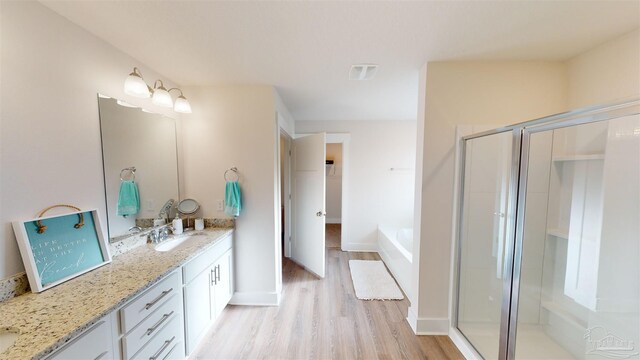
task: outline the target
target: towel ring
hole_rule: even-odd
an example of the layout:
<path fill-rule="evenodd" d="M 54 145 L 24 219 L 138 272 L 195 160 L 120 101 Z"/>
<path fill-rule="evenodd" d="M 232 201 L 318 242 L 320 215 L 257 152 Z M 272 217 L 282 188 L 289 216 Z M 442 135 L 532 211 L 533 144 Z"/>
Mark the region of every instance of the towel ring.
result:
<path fill-rule="evenodd" d="M 135 180 L 135 176 L 136 168 L 134 167 L 129 167 L 121 170 L 120 175 L 120 179 L 121 181 L 125 181 L 124 176 L 126 176 L 126 172 L 128 171 L 130 176 L 130 179 L 129 180 L 133 181 Z M 123 177 L 123 173 L 125 173 L 124 175 Z"/>
<path fill-rule="evenodd" d="M 224 177 L 225 181 L 232 181 L 228 177 L 228 173 L 231 172 L 235 175 L 236 178 L 233 181 L 238 181 L 239 179 L 238 169 L 235 167 L 231 167 L 231 168 L 226 170 L 224 174 Z"/>
<path fill-rule="evenodd" d="M 59 207 L 65 207 L 77 210 L 77 211 L 81 211 L 81 209 L 77 207 L 72 205 L 62 204 L 57 204 L 59 205 L 54 205 L 46 208 L 41 211 L 38 215 L 38 217 L 42 217 L 46 212 L 54 208 Z M 46 225 L 42 224 L 41 220 L 36 220 L 37 232 L 39 234 L 44 234 L 47 229 Z M 81 229 L 84 225 L 84 217 L 83 213 L 79 213 L 79 222 L 74 225 L 74 229 Z"/>

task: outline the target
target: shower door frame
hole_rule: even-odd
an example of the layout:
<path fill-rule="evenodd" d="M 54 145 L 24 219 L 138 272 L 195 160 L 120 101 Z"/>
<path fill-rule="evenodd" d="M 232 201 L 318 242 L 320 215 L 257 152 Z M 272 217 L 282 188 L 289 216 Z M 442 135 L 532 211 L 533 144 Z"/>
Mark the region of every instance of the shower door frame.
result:
<path fill-rule="evenodd" d="M 512 152 L 507 211 L 507 221 L 505 235 L 505 256 L 503 267 L 502 299 L 500 317 L 499 351 L 498 360 L 515 360 L 515 349 L 523 246 L 528 166 L 529 166 L 530 136 L 535 133 L 591 123 L 606 121 L 625 116 L 640 115 L 640 99 L 633 99 L 612 104 L 589 107 L 532 120 L 461 137 L 459 146 L 460 154 L 460 162 L 458 166 L 458 190 L 455 233 L 452 298 L 451 330 L 458 333 L 468 345 L 477 355 L 482 356 L 458 327 L 458 311 L 460 288 L 460 273 L 464 210 L 464 187 L 467 141 L 479 138 L 508 132 L 512 133 Z"/>

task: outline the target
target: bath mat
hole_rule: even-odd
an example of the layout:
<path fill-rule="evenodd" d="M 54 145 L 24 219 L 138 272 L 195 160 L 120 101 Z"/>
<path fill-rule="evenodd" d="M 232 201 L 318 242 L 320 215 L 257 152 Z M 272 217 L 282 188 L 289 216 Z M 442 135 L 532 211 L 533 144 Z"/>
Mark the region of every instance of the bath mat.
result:
<path fill-rule="evenodd" d="M 402 300 L 404 297 L 391 275 L 390 275 L 382 261 L 354 260 L 349 260 L 349 265 L 352 279 L 357 299 L 370 300 Z"/>

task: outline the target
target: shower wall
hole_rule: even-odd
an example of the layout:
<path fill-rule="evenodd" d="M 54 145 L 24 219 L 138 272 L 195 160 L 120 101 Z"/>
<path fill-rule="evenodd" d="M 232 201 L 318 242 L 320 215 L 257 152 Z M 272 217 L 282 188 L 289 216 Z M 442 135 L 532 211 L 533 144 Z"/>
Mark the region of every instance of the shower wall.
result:
<path fill-rule="evenodd" d="M 526 231 L 523 241 L 522 276 L 524 283 L 520 295 L 530 292 L 540 291 L 539 303 L 540 313 L 538 324 L 543 332 L 566 351 L 565 355 L 575 359 L 607 358 L 607 351 L 595 351 L 599 341 L 612 334 L 623 343 L 638 343 L 639 254 L 638 249 L 639 184 L 638 167 L 640 160 L 640 122 L 637 115 L 608 121 L 570 127 L 531 134 L 531 159 L 552 149 L 549 159 L 549 190 L 546 235 L 535 236 Z M 516 355 L 522 355 L 527 343 L 534 341 L 534 333 L 525 331 L 519 334 L 516 346 Z M 525 229 L 529 223 L 535 223 L 539 213 L 529 214 L 529 203 L 539 197 L 534 189 L 528 190 Z M 531 330 L 531 325 L 537 322 L 518 314 L 518 328 Z M 527 175 L 531 187 L 540 175 L 532 164 Z M 541 275 L 543 280 L 538 287 L 527 280 Z M 533 144 L 548 143 L 551 138 L 553 143 L 545 148 Z M 609 351 L 616 347 L 612 344 Z"/>

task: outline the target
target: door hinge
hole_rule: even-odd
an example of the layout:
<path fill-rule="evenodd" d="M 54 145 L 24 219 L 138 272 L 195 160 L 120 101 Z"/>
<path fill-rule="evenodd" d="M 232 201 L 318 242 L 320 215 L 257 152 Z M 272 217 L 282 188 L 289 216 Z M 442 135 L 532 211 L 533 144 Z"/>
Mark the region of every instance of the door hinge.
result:
<path fill-rule="evenodd" d="M 292 197 L 290 193 L 288 196 L 288 198 L 291 200 Z"/>
<path fill-rule="evenodd" d="M 290 149 L 289 151 L 289 156 L 293 155 L 292 154 L 292 152 Z"/>

